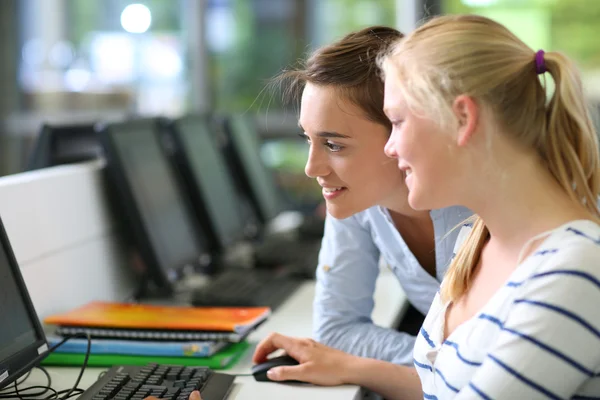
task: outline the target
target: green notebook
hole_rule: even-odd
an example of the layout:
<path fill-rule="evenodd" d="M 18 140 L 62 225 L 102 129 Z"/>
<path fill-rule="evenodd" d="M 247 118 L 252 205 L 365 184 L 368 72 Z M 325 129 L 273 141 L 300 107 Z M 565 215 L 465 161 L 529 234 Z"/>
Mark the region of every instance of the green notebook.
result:
<path fill-rule="evenodd" d="M 226 369 L 232 367 L 246 351 L 249 347 L 248 342 L 244 341 L 238 343 L 234 343 L 210 357 L 177 357 L 155 356 L 146 356 L 111 354 L 90 354 L 88 362 L 88 366 L 99 367 L 110 367 L 114 365 L 144 365 L 151 363 L 191 366 L 204 366 L 213 369 Z M 65 353 L 58 353 L 54 352 L 49 354 L 42 362 L 42 365 L 53 366 L 82 366 L 86 354 Z"/>

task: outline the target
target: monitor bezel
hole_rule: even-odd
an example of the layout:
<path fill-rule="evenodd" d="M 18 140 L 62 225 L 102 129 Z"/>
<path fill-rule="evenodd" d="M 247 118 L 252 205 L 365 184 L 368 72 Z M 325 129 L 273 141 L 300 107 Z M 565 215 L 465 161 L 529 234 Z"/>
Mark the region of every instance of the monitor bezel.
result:
<path fill-rule="evenodd" d="M 0 244 L 5 251 L 9 267 L 13 275 L 33 326 L 37 339 L 25 348 L 4 360 L 0 360 L 0 379 L 2 375 L 8 372 L 8 376 L 0 381 L 0 389 L 6 387 L 27 372 L 39 364 L 48 353 L 48 347 L 47 340 L 37 313 L 32 301 L 20 268 L 15 256 L 2 220 L 0 217 Z"/>
<path fill-rule="evenodd" d="M 83 135 L 95 140 L 94 123 L 79 123 L 59 125 L 45 123 L 42 126 L 29 154 L 26 169 L 28 171 L 51 167 L 57 165 L 70 164 L 90 160 L 98 157 L 98 154 L 91 154 L 87 152 L 66 158 L 60 159 L 61 154 L 57 153 L 57 145 L 62 141 L 68 142 L 72 136 Z M 83 133 L 74 133 L 79 131 Z"/>
<path fill-rule="evenodd" d="M 205 228 L 212 244 L 212 249 L 216 252 L 222 252 L 228 247 L 247 239 L 244 229 L 240 229 L 239 235 L 232 237 L 228 241 L 223 241 L 219 234 L 214 218 L 210 215 L 201 186 L 197 182 L 196 175 L 192 167 L 191 156 L 187 150 L 182 135 L 184 135 L 180 128 L 180 124 L 192 121 L 205 131 L 197 133 L 210 136 L 214 133 L 210 130 L 215 126 L 212 119 L 206 115 L 193 115 L 189 114 L 174 120 L 164 120 L 164 134 L 167 140 L 163 141 L 163 145 L 170 161 L 180 176 L 180 182 L 185 192 L 189 195 L 192 208 L 199 224 Z M 236 185 L 226 160 L 223 160 L 226 173 L 232 178 L 232 185 Z M 218 157 L 224 157 L 215 141 L 214 151 L 219 152 Z M 239 195 L 234 187 L 235 196 Z M 214 136 L 208 139 L 214 141 Z"/>
<path fill-rule="evenodd" d="M 195 268 L 202 267 L 199 262 L 205 254 L 197 254 L 194 259 L 185 261 L 180 265 L 168 267 L 163 269 L 148 233 L 143 216 L 139 208 L 125 172 L 124 164 L 121 158 L 113 136 L 120 133 L 115 132 L 115 126 L 122 127 L 126 130 L 144 128 L 150 130 L 154 136 L 160 151 L 164 154 L 159 135 L 159 118 L 141 118 L 114 123 L 105 123 L 97 124 L 95 128 L 104 151 L 107 173 L 113 191 L 119 198 L 119 205 L 123 210 L 124 217 L 128 218 L 128 228 L 136 246 L 145 265 L 145 277 L 151 280 L 163 295 L 172 295 L 175 290 L 175 285 L 186 273 L 185 269 L 186 265 L 191 265 Z M 184 201 L 184 207 L 186 212 L 190 213 L 189 205 L 177 184 L 176 177 L 169 164 L 165 158 L 166 165 L 175 182 L 176 187 Z M 200 249 L 203 245 L 199 239 L 198 227 L 192 223 L 193 239 Z"/>
<path fill-rule="evenodd" d="M 285 209 L 283 198 L 278 195 L 278 210 L 265 210 L 259 196 L 256 191 L 255 179 L 251 175 L 245 162 L 244 151 L 237 139 L 237 134 L 235 124 L 250 124 L 253 122 L 241 115 L 227 115 L 218 118 L 227 138 L 225 145 L 223 149 L 233 176 L 238 178 L 236 180 L 250 200 L 255 213 L 263 226 L 267 225 L 269 222 Z M 278 192 L 274 178 L 271 173 L 268 178 L 273 189 L 274 194 Z M 267 166 L 263 164 L 266 173 L 270 174 Z"/>

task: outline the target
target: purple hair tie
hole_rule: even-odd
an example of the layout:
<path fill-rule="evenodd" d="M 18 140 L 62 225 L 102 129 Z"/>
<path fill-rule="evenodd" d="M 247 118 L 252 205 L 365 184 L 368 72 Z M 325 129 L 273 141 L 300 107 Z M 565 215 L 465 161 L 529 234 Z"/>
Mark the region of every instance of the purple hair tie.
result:
<path fill-rule="evenodd" d="M 539 75 L 544 73 L 547 72 L 544 56 L 545 53 L 544 50 L 540 50 L 535 54 L 536 73 Z"/>

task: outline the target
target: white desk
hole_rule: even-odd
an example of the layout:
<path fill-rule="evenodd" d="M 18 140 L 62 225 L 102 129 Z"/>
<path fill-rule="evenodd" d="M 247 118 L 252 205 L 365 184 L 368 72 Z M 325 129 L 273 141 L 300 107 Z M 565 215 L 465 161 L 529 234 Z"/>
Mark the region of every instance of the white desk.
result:
<path fill-rule="evenodd" d="M 262 325 L 249 336 L 248 340 L 252 344 L 251 348 L 234 367 L 222 372 L 234 374 L 249 374 L 252 364 L 251 360 L 254 346 L 267 335 L 272 332 L 277 332 L 293 336 L 310 337 L 312 328 L 312 303 L 314 296 L 315 286 L 314 282 L 306 282 Z M 350 385 L 339 387 L 320 387 L 308 385 L 255 382 L 252 376 L 241 376 L 236 378 L 234 386 L 229 396 L 229 400 L 274 399 L 304 400 L 309 399 L 315 400 L 320 399 L 335 400 L 362 399 L 362 392 L 359 387 Z M 407 304 L 405 295 L 396 279 L 385 267 L 377 282 L 373 320 L 379 325 L 387 327 L 395 326 L 405 311 Z M 72 387 L 81 368 L 48 367 L 53 381 L 52 387 L 58 390 Z M 85 388 L 94 383 L 103 369 L 99 368 L 88 368 L 85 372 L 79 387 Z M 22 387 L 38 384 L 45 384 L 45 378 L 39 371 L 35 371 Z"/>

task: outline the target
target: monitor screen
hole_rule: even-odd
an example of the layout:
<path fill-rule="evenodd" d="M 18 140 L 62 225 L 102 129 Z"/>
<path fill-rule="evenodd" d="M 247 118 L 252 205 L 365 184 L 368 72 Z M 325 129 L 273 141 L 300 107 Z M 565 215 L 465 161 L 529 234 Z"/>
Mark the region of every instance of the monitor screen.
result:
<path fill-rule="evenodd" d="M 177 121 L 177 127 L 181 140 L 183 149 L 186 154 L 194 181 L 198 186 L 203 200 L 203 204 L 206 208 L 220 242 L 226 246 L 244 238 L 246 222 L 243 218 L 240 208 L 240 203 L 234 182 L 229 174 L 228 168 L 216 142 L 216 138 L 209 131 L 205 120 L 199 117 L 187 117 Z"/>
<path fill-rule="evenodd" d="M 141 218 L 144 232 L 147 236 L 160 268 L 170 281 L 176 278 L 183 267 L 197 263 L 204 250 L 193 225 L 191 216 L 183 198 L 176 184 L 175 177 L 161 148 L 157 134 L 155 122 L 145 121 L 145 122 L 114 124 L 111 128 L 112 136 L 124 178 L 133 198 L 134 206 Z"/>
<path fill-rule="evenodd" d="M 40 355 L 47 350 L 46 340 L 28 293 L 3 227 L 0 221 L 0 237 L 2 244 L 0 251 L 0 328 L 0 378 L 0 388 L 4 387 L 32 368 Z"/>
<path fill-rule="evenodd" d="M 240 116 L 230 117 L 228 124 L 228 131 L 231 141 L 231 145 L 235 153 L 238 158 L 249 185 L 251 191 L 259 213 L 264 222 L 276 217 L 283 209 L 283 205 L 279 190 L 277 187 L 272 174 L 267 168 L 263 162 L 260 155 L 260 144 L 258 136 L 251 126 L 251 122 Z"/>

